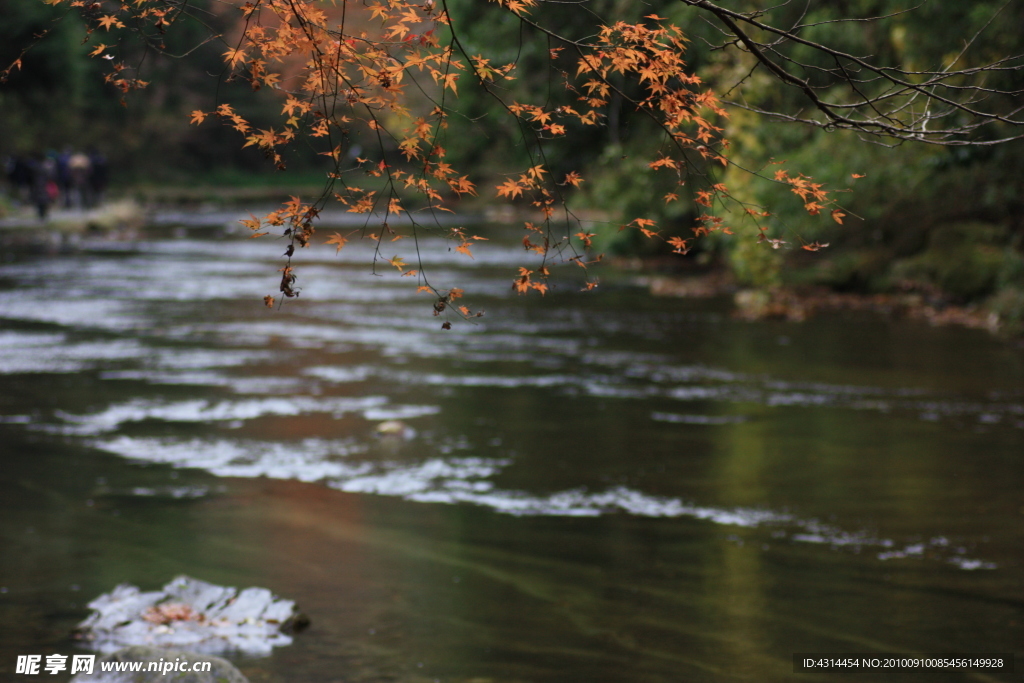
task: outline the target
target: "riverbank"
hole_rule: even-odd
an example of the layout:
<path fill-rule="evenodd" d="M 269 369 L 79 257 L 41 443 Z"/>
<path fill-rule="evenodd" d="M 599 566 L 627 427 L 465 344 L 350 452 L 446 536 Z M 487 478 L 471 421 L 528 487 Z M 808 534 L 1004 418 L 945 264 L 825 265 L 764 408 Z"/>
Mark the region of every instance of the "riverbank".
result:
<path fill-rule="evenodd" d="M 36 214 L 33 207 L 16 207 L 0 218 L 0 249 L 28 249 L 61 250 L 67 248 L 74 248 L 83 237 L 90 236 L 118 239 L 132 239 L 137 237 L 145 222 L 145 212 L 141 206 L 130 200 L 120 200 L 106 203 L 93 209 L 57 209 L 50 211 L 45 219 L 40 219 Z"/>
<path fill-rule="evenodd" d="M 685 275 L 639 275 L 634 282 L 648 288 L 652 295 L 660 297 L 696 298 L 731 297 L 735 305 L 734 315 L 738 318 L 751 321 L 772 319 L 801 322 L 821 314 L 849 311 L 865 311 L 891 318 L 923 321 L 935 326 L 954 325 L 1017 338 L 1021 337 L 1020 321 L 1002 314 L 993 303 L 957 305 L 916 292 L 873 293 L 839 292 L 822 287 L 799 288 L 751 289 L 739 287 L 726 269 L 717 269 L 699 274 Z"/>

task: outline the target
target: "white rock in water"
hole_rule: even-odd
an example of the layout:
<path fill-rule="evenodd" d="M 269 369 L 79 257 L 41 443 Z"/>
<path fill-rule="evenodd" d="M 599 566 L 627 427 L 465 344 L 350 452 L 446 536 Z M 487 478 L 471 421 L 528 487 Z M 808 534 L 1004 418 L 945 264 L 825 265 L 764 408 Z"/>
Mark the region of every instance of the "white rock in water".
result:
<path fill-rule="evenodd" d="M 378 424 L 375 429 L 376 435 L 387 438 L 400 438 L 404 440 L 409 440 L 415 437 L 416 433 L 415 430 L 403 422 L 398 420 L 387 420 Z"/>
<path fill-rule="evenodd" d="M 250 588 L 240 591 L 231 587 L 223 587 L 180 575 L 159 591 L 143 592 L 134 586 L 122 584 L 88 604 L 95 612 L 76 628 L 76 636 L 100 652 L 110 653 L 125 647 L 140 645 L 184 649 L 195 652 L 212 653 L 237 651 L 249 655 L 269 655 L 273 647 L 291 644 L 292 640 L 286 632 L 299 629 L 309 622 L 297 610 L 294 602 L 277 598 L 266 588 Z"/>

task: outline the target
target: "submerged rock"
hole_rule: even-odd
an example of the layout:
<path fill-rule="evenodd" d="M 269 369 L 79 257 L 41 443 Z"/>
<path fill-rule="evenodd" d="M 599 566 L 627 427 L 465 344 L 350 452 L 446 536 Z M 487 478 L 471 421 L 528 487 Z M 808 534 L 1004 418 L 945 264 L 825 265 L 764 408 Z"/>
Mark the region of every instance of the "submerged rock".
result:
<path fill-rule="evenodd" d="M 180 575 L 158 591 L 144 592 L 134 586 L 124 584 L 88 603 L 94 611 L 76 630 L 76 637 L 87 642 L 89 647 L 104 653 L 110 653 L 125 647 L 139 645 L 187 649 L 194 652 L 215 653 L 236 651 L 251 655 L 268 655 L 275 646 L 289 645 L 293 641 L 287 633 L 301 628 L 309 622 L 297 609 L 293 601 L 279 599 L 265 588 L 247 588 L 240 591 L 235 588 L 219 586 Z"/>
<path fill-rule="evenodd" d="M 375 432 L 379 437 L 386 438 L 395 438 L 405 440 L 409 440 L 415 437 L 416 433 L 413 428 L 401 421 L 397 420 L 387 420 L 378 424 L 375 428 Z"/>
<path fill-rule="evenodd" d="M 246 677 L 228 661 L 218 657 L 153 647 L 133 646 L 98 658 L 91 674 L 79 674 L 72 678 L 70 683 L 247 683 Z M 133 663 L 141 663 L 141 671 L 103 671 L 103 664 L 122 664 L 129 669 Z M 192 670 L 205 668 L 204 663 L 209 663 L 209 671 Z M 151 662 L 155 670 L 148 670 Z"/>

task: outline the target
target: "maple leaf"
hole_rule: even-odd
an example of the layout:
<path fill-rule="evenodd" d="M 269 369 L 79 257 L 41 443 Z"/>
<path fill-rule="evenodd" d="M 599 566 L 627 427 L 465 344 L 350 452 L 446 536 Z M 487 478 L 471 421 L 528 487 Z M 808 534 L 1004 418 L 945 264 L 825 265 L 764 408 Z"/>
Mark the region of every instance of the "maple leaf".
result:
<path fill-rule="evenodd" d="M 684 255 L 688 253 L 688 241 L 679 237 L 672 237 L 667 240 L 669 245 L 673 247 L 673 252 L 682 254 Z"/>
<path fill-rule="evenodd" d="M 96 56 L 101 54 L 109 46 L 101 43 L 102 44 L 97 45 L 93 51 L 89 53 L 89 56 Z"/>
<path fill-rule="evenodd" d="M 530 284 L 530 276 L 533 272 L 523 267 L 519 267 L 519 276 L 513 282 L 513 288 L 520 294 L 524 294 L 529 290 Z"/>
<path fill-rule="evenodd" d="M 344 247 L 348 240 L 347 236 L 343 236 L 339 233 L 335 232 L 333 235 L 326 240 L 325 244 L 329 245 L 332 244 L 338 245 L 336 247 L 336 253 L 340 252 L 340 250 Z"/>
<path fill-rule="evenodd" d="M 563 185 L 571 185 L 574 187 L 579 187 L 581 182 L 583 182 L 583 179 L 580 174 L 574 171 L 565 174 L 565 180 L 561 181 Z"/>
<path fill-rule="evenodd" d="M 388 261 L 391 265 L 395 267 L 401 272 L 407 265 L 402 258 L 396 255 L 396 256 L 389 260 Z"/>
<path fill-rule="evenodd" d="M 511 199 L 522 195 L 522 188 L 519 183 L 511 179 L 510 178 L 496 188 L 498 196 L 507 197 Z"/>
<path fill-rule="evenodd" d="M 580 238 L 583 242 L 585 248 L 589 249 L 592 245 L 592 239 L 590 239 L 596 235 L 593 233 L 584 232 L 580 232 L 575 234 L 576 237 Z"/>
<path fill-rule="evenodd" d="M 847 215 L 838 209 L 831 210 L 831 216 L 835 222 L 839 224 L 843 224 L 843 218 Z"/>
<path fill-rule="evenodd" d="M 829 245 L 829 243 L 820 243 L 816 241 L 812 243 L 803 245 L 802 249 L 810 251 L 815 252 L 823 248 L 827 248 Z"/>
<path fill-rule="evenodd" d="M 444 86 L 446 88 L 450 88 L 453 93 L 457 94 L 457 89 L 456 82 L 459 78 L 459 74 L 455 73 L 450 73 L 443 76 Z"/>
<path fill-rule="evenodd" d="M 239 222 L 244 226 L 248 228 L 253 231 L 258 231 L 262 224 L 262 220 L 258 218 L 252 214 L 250 214 L 251 218 L 249 219 L 241 219 Z"/>
<path fill-rule="evenodd" d="M 272 309 L 275 303 L 275 300 L 273 296 L 267 295 L 264 299 L 265 306 Z"/>
<path fill-rule="evenodd" d="M 112 27 L 119 28 L 125 28 L 125 25 L 113 15 L 105 15 L 98 20 L 99 26 L 105 28 L 108 32 Z"/>

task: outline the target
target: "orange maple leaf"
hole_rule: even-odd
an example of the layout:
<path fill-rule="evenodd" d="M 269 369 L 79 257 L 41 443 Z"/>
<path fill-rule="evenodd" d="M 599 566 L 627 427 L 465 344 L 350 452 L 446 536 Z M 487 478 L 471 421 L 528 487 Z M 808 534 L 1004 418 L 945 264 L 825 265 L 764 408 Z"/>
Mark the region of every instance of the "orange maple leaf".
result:
<path fill-rule="evenodd" d="M 522 188 L 519 183 L 511 179 L 507 179 L 503 184 L 496 186 L 498 196 L 513 198 L 522 195 Z"/>
<path fill-rule="evenodd" d="M 109 31 L 112 27 L 119 28 L 123 28 L 126 26 L 113 15 L 105 15 L 98 20 L 99 25 Z"/>
<path fill-rule="evenodd" d="M 343 236 L 339 233 L 335 232 L 333 235 L 326 240 L 325 244 L 329 245 L 332 244 L 338 245 L 336 247 L 336 253 L 340 252 L 340 250 L 344 247 L 348 240 L 348 237 Z"/>
<path fill-rule="evenodd" d="M 577 172 L 574 171 L 566 174 L 563 185 L 572 185 L 578 188 L 584 180 Z"/>

